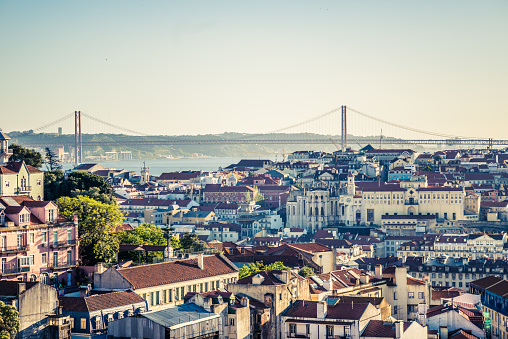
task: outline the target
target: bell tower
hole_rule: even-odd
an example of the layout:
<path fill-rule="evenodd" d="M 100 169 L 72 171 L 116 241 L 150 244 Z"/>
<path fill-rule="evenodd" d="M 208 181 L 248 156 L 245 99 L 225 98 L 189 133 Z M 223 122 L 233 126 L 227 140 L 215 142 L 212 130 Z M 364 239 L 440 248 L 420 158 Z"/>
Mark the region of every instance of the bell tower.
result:
<path fill-rule="evenodd" d="M 9 159 L 12 154 L 12 149 L 11 152 L 8 148 L 8 142 L 11 138 L 5 133 L 0 129 L 0 165 L 3 165 L 8 163 Z"/>
<path fill-rule="evenodd" d="M 141 175 L 140 184 L 142 185 L 150 181 L 149 169 L 146 167 L 146 163 L 144 161 L 143 166 L 141 169 Z"/>

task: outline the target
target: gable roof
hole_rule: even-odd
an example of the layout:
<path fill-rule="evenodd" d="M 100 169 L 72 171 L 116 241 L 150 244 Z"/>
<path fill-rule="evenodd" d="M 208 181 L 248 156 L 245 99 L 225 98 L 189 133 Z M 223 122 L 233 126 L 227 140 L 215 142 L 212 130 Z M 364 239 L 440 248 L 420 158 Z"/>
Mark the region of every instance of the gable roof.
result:
<path fill-rule="evenodd" d="M 220 254 L 204 256 L 203 260 L 204 268 L 200 269 L 197 263 L 197 258 L 178 261 L 154 264 L 125 268 L 117 269 L 118 273 L 131 283 L 134 288 L 137 289 L 167 284 L 210 277 L 238 272 L 238 269 L 226 258 Z"/>

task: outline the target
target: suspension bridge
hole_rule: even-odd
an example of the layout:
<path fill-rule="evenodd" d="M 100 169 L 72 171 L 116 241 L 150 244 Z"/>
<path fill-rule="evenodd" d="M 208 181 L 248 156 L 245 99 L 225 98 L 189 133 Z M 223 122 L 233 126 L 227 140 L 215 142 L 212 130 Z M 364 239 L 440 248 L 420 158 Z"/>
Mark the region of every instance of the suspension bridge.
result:
<path fill-rule="evenodd" d="M 229 138 L 212 135 L 204 136 L 156 136 L 125 128 L 114 123 L 105 121 L 84 112 L 76 111 L 45 125 L 32 130 L 33 134 L 44 133 L 50 133 L 55 134 L 55 128 L 58 128 L 57 137 L 47 138 L 37 138 L 32 141 L 27 140 L 19 142 L 26 147 L 69 147 L 74 149 L 75 158 L 77 163 L 81 163 L 83 148 L 88 147 L 108 146 L 179 145 L 227 145 L 250 144 L 254 145 L 271 144 L 329 144 L 333 142 L 338 148 L 345 150 L 347 146 L 353 144 L 361 147 L 368 144 L 377 145 L 381 148 L 383 144 L 394 145 L 438 145 L 474 147 L 483 147 L 504 146 L 508 145 L 508 140 L 453 135 L 428 131 L 391 122 L 362 112 L 351 107 L 341 106 L 341 107 L 289 126 L 261 134 L 237 134 Z M 94 137 L 98 134 L 118 134 L 119 138 L 111 139 Z M 64 134 L 64 130 L 74 132 Z"/>

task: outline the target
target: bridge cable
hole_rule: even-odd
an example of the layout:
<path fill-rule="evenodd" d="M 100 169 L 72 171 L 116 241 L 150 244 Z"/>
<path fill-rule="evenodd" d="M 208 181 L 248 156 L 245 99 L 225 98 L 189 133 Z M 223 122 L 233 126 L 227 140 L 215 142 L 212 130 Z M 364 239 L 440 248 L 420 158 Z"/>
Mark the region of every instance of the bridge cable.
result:
<path fill-rule="evenodd" d="M 75 113 L 71 113 L 57 120 L 47 124 L 41 127 L 34 129 L 33 130 L 33 131 L 37 131 L 45 129 L 61 122 L 75 115 L 73 114 Z"/>
<path fill-rule="evenodd" d="M 455 139 L 453 138 L 466 139 L 480 139 L 482 138 L 469 137 L 444 134 L 417 129 L 394 123 L 369 115 L 365 113 L 360 112 L 348 106 L 347 109 L 348 110 L 352 111 L 360 115 L 376 121 L 379 122 L 395 127 L 419 133 L 424 134 L 441 137 Z"/>
<path fill-rule="evenodd" d="M 81 112 L 82 115 L 94 121 L 113 128 L 123 131 L 144 136 L 149 136 L 151 135 L 132 130 L 120 127 L 110 123 L 104 121 L 94 117 L 90 115 L 83 112 Z"/>

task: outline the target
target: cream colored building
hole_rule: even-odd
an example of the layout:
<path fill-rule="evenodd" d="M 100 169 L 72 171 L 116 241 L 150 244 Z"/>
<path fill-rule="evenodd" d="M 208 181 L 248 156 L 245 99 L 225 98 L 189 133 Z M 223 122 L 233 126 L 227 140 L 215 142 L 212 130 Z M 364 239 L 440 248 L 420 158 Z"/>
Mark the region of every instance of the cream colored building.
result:
<path fill-rule="evenodd" d="M 98 290 L 110 291 L 131 289 L 146 300 L 151 311 L 166 307 L 182 304 L 186 293 L 191 292 L 206 292 L 222 288 L 238 280 L 238 268 L 221 254 L 203 256 L 202 254 L 196 258 L 170 262 L 116 269 L 111 267 L 104 271 L 94 274 L 94 288 Z"/>

